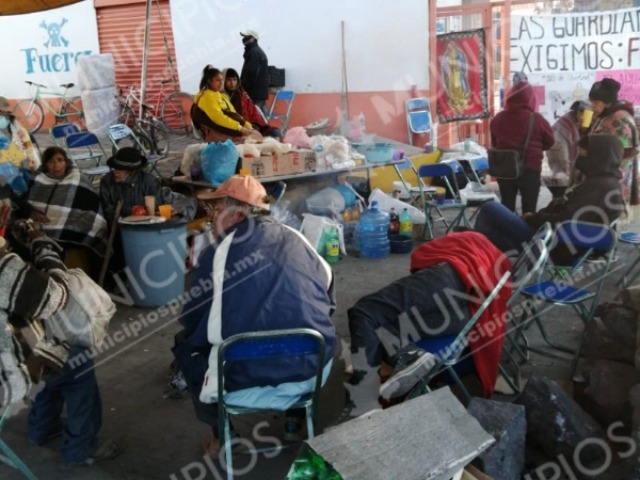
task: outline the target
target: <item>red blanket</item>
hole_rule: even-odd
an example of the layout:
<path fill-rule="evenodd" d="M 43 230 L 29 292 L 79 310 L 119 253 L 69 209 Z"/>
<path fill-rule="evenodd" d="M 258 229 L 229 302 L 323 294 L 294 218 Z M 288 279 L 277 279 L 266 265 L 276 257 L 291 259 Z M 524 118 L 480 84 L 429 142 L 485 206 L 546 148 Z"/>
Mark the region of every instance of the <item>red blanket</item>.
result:
<path fill-rule="evenodd" d="M 511 270 L 511 265 L 507 258 L 484 236 L 478 233 L 470 232 L 452 233 L 423 244 L 411 254 L 411 273 L 444 262 L 450 264 L 457 272 L 466 288 L 466 293 L 472 297 L 484 297 L 492 291 L 504 273 Z M 506 303 L 512 293 L 508 282 L 496 298 L 483 313 L 473 329 L 469 332 L 468 339 L 477 373 L 482 383 L 484 397 L 491 397 L 497 377 L 505 330 Z M 471 302 L 469 306 L 471 316 L 479 308 L 482 299 L 479 303 Z"/>

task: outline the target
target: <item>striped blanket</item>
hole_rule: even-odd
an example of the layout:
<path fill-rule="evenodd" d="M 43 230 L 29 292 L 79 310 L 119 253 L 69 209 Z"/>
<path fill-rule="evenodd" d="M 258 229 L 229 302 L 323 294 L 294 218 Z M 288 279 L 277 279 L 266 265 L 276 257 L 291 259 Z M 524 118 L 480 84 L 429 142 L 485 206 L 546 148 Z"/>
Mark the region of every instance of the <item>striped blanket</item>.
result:
<path fill-rule="evenodd" d="M 33 207 L 42 212 L 50 219 L 51 223 L 43 226 L 43 232 L 63 245 L 69 244 L 89 247 L 99 255 L 103 257 L 106 249 L 105 239 L 107 231 L 107 223 L 101 212 L 99 196 L 77 168 L 72 168 L 63 179 L 55 179 L 44 173 L 37 175 L 34 184 L 29 193 L 29 202 Z"/>

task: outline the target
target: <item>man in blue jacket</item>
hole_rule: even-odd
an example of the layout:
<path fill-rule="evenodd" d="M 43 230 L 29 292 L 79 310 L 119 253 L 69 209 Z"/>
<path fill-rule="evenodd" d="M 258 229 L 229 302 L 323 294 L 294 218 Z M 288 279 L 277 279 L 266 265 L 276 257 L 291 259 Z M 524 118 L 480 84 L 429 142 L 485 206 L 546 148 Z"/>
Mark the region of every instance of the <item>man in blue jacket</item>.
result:
<path fill-rule="evenodd" d="M 223 340 L 240 333 L 296 328 L 309 328 L 319 331 L 326 340 L 324 379 L 328 376 L 336 344 L 335 329 L 330 317 L 335 307 L 333 275 L 329 266 L 301 234 L 269 217 L 269 204 L 264 187 L 252 176 L 236 175 L 231 177 L 216 190 L 199 196 L 208 208 L 214 242 L 201 253 L 192 275 L 192 286 L 202 286 L 204 294 L 186 303 L 180 321 L 184 329 L 174 348 L 174 354 L 191 390 L 197 417 L 212 427 L 214 438 L 205 445 L 205 453 L 216 455 L 219 450 L 217 419 L 217 359 L 218 349 Z M 231 404 L 247 406 L 264 403 L 266 395 L 271 400 L 276 396 L 279 403 L 271 405 L 277 410 L 287 410 L 298 398 L 298 394 L 289 395 L 291 387 L 311 390 L 316 366 L 313 361 L 294 362 L 283 360 L 275 367 L 271 361 L 265 368 L 234 363 L 233 369 L 225 367 L 225 396 Z M 300 430 L 299 418 L 286 418 L 285 431 L 292 439 Z"/>

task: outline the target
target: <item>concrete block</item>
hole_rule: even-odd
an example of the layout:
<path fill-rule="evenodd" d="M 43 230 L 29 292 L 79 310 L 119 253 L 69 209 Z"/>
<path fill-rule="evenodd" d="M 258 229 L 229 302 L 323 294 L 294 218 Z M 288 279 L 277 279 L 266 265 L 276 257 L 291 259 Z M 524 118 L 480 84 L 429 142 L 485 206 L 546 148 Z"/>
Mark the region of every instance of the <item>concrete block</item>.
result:
<path fill-rule="evenodd" d="M 594 320 L 587 326 L 585 334 L 584 355 L 587 359 L 593 360 L 604 359 L 633 365 L 636 354 L 637 315 L 635 310 L 623 305 L 613 304 L 604 304 L 597 309 Z"/>
<path fill-rule="evenodd" d="M 497 442 L 480 455 L 475 462 L 482 471 L 495 480 L 508 480 L 521 478 L 524 466 L 526 433 L 527 433 L 526 414 L 524 406 L 511 403 L 500 402 L 478 398 L 473 398 L 469 404 L 468 411 L 472 416 L 476 418 L 485 431 L 494 437 Z"/>
<path fill-rule="evenodd" d="M 615 422 L 622 421 L 627 428 L 631 426 L 632 411 L 630 395 L 632 388 L 640 382 L 640 375 L 634 367 L 623 363 L 606 360 L 599 360 L 594 363 L 588 374 L 588 385 L 584 390 L 583 395 L 577 399 L 581 406 L 603 426 L 608 426 Z"/>
<path fill-rule="evenodd" d="M 552 459 L 562 455 L 567 458 L 572 459 L 577 446 L 585 439 L 601 439 L 606 442 L 604 432 L 595 420 L 583 410 L 571 397 L 552 381 L 546 378 L 533 376 L 529 380 L 524 391 L 515 402 L 526 407 L 527 439 L 537 445 Z M 581 449 L 581 456 L 597 462 L 604 454 L 603 450 L 596 445 L 589 443 Z"/>

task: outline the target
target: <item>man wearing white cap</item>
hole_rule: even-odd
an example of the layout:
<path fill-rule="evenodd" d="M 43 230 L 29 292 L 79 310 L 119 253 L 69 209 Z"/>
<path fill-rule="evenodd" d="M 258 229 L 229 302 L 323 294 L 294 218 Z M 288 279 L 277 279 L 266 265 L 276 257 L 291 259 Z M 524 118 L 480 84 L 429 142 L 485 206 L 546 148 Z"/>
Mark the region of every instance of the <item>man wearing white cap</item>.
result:
<path fill-rule="evenodd" d="M 321 333 L 327 343 L 323 376 L 325 381 L 331 368 L 336 341 L 335 328 L 330 317 L 335 307 L 333 275 L 330 267 L 300 233 L 276 221 L 269 216 L 269 204 L 265 189 L 253 176 L 235 175 L 226 180 L 216 191 L 199 195 L 199 199 L 206 203 L 215 242 L 201 253 L 192 274 L 192 288 L 198 286 L 206 290 L 202 295 L 192 298 L 185 305 L 180 320 L 185 330 L 177 338 L 173 352 L 191 390 L 197 418 L 211 426 L 215 438 L 204 443 L 205 453 L 215 455 L 219 452 L 217 417 L 218 385 L 218 348 L 226 338 L 242 333 L 293 328 L 311 328 Z M 225 366 L 225 398 L 229 404 L 246 406 L 263 405 L 267 402 L 276 410 L 287 410 L 303 392 L 312 390 L 316 361 L 312 359 L 295 362 L 288 358 L 275 365 L 271 361 L 261 367 L 255 363 L 233 362 L 233 368 Z M 299 418 L 293 416 L 285 420 L 285 439 L 294 440 L 301 432 Z"/>
<path fill-rule="evenodd" d="M 241 82 L 242 86 L 252 99 L 255 105 L 259 107 L 266 114 L 266 102 L 269 93 L 268 60 L 266 55 L 258 44 L 259 34 L 254 30 L 248 29 L 241 32 L 242 42 L 245 47 L 244 57 L 244 61 L 241 73 Z"/>

